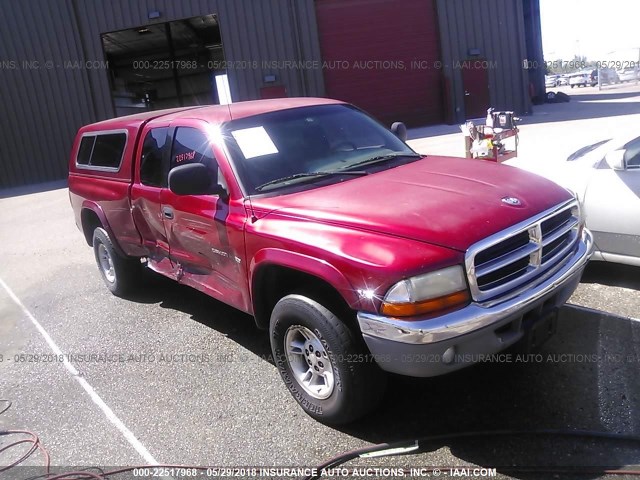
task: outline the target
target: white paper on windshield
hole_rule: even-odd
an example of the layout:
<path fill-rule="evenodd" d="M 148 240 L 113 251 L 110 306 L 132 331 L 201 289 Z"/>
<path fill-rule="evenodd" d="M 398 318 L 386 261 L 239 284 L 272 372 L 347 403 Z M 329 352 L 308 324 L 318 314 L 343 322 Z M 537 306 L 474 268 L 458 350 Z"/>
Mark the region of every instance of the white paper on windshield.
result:
<path fill-rule="evenodd" d="M 231 132 L 246 159 L 277 153 L 279 151 L 264 128 L 263 126 L 237 130 Z"/>

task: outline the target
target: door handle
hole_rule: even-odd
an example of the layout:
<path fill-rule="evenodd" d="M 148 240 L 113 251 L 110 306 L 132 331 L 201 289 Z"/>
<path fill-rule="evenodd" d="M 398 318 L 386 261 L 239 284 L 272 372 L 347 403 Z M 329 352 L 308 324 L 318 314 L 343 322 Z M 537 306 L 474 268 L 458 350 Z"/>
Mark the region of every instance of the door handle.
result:
<path fill-rule="evenodd" d="M 173 219 L 174 217 L 174 210 L 170 207 L 165 207 L 167 206 L 163 207 L 162 206 L 162 210 L 164 218 L 169 219 Z"/>

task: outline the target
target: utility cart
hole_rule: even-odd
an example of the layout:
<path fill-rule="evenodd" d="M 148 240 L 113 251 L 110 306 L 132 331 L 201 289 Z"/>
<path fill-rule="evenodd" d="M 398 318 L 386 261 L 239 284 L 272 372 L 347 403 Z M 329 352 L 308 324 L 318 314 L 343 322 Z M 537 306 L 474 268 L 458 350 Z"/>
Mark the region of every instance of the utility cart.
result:
<path fill-rule="evenodd" d="M 501 163 L 517 156 L 517 152 L 519 139 L 519 130 L 516 124 L 520 119 L 514 116 L 512 112 L 496 112 L 489 108 L 487 116 L 487 123 L 484 125 L 476 125 L 470 121 L 460 127 L 465 135 L 465 154 L 466 158 L 470 158 L 481 159 Z"/>

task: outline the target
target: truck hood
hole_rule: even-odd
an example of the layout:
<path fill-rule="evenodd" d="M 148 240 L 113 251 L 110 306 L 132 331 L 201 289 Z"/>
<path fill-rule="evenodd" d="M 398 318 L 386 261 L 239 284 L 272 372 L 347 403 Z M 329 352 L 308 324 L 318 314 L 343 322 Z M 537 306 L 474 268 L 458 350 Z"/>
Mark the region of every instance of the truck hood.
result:
<path fill-rule="evenodd" d="M 462 251 L 482 239 L 572 198 L 568 191 L 552 182 L 536 175 L 516 168 L 484 161 L 446 157 L 428 157 L 412 163 L 365 176 L 348 179 L 339 183 L 294 193 L 270 197 L 253 198 L 252 202 L 258 218 L 283 215 L 413 239 Z M 506 197 L 516 197 L 520 202 L 520 206 L 513 206 L 501 201 Z"/>

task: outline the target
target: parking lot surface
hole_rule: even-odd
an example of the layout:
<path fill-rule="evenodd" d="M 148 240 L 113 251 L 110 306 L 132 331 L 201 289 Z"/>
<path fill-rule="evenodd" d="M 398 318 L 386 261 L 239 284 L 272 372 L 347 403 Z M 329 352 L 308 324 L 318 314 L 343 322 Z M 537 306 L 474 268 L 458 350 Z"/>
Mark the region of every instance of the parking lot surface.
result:
<path fill-rule="evenodd" d="M 349 427 L 329 428 L 305 416 L 288 393 L 271 361 L 267 334 L 256 329 L 252 319 L 196 291 L 149 273 L 139 293 L 125 300 L 112 296 L 101 282 L 91 250 L 75 227 L 66 189 L 55 189 L 22 195 L 17 191 L 0 201 L 0 398 L 12 401 L 10 409 L 0 415 L 0 430 L 25 429 L 37 433 L 51 456 L 52 464 L 64 467 L 97 465 L 108 467 L 156 463 L 163 464 L 245 466 L 314 466 L 348 450 L 374 444 L 437 435 L 486 430 L 578 429 L 640 435 L 640 334 L 638 269 L 592 264 L 571 302 L 580 306 L 564 309 L 556 335 L 536 355 L 503 357 L 447 376 L 430 379 L 393 378 L 380 410 Z M 347 465 L 423 467 L 474 465 L 497 469 L 498 478 L 548 478 L 552 476 L 513 470 L 512 466 L 607 466 L 613 469 L 640 464 L 639 444 L 615 440 L 519 434 L 432 442 L 427 452 L 413 456 L 358 460 Z M 639 122 L 638 92 L 620 98 L 625 115 L 535 124 L 539 117 L 561 116 L 562 108 L 578 108 L 577 103 L 542 106 L 538 112 L 554 107 L 550 115 L 537 114 L 527 119 L 521 133 L 525 160 L 535 148 L 527 134 L 542 136 L 539 129 L 575 131 L 572 122 L 597 122 L 608 127 L 614 119 Z M 459 133 L 455 140 L 434 136 L 414 140 L 425 150 L 432 139 L 435 149 L 463 142 Z M 19 448 L 0 454 L 0 465 L 8 465 L 18 457 Z M 8 471 L 12 478 L 26 478 L 26 469 Z M 31 465 L 44 464 L 36 453 L 26 462 Z M 0 437 L 0 449 L 16 438 Z M 606 478 L 597 469 L 586 478 Z M 70 363 L 61 362 L 56 347 Z"/>

